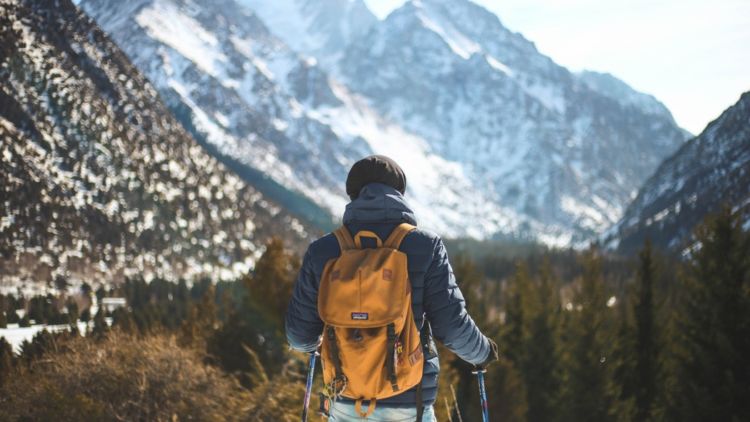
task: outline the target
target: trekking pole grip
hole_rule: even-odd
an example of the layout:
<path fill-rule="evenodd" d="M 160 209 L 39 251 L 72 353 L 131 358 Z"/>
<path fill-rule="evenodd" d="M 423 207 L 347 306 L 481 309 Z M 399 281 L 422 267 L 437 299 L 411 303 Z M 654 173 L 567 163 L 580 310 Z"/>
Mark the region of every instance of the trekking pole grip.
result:
<path fill-rule="evenodd" d="M 485 378 L 486 368 L 478 367 L 471 373 L 476 374 L 478 382 L 479 387 L 480 401 L 482 412 L 482 418 L 483 422 L 489 422 L 489 416 L 488 403 L 485 385 Z"/>

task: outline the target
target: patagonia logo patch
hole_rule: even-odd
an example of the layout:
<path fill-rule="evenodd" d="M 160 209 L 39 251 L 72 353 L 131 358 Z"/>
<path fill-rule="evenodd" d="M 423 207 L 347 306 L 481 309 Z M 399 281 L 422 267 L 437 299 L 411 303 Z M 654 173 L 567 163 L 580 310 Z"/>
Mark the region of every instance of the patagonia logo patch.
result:
<path fill-rule="evenodd" d="M 384 280 L 389 281 L 393 281 L 393 271 L 390 269 L 383 269 L 383 274 L 382 276 Z"/>
<path fill-rule="evenodd" d="M 351 319 L 354 320 L 368 320 L 369 318 L 369 314 L 365 312 L 352 312 L 351 315 Z"/>

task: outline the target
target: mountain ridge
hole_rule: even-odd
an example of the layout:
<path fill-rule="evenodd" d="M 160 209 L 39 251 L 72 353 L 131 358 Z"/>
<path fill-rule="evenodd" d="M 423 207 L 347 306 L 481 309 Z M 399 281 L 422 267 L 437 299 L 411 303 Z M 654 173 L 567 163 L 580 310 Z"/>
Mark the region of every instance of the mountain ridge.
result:
<path fill-rule="evenodd" d="M 602 237 L 609 246 L 627 252 L 636 251 L 648 238 L 658 247 L 685 252 L 693 245 L 692 231 L 707 215 L 718 211 L 724 205 L 742 216 L 746 228 L 750 228 L 750 126 L 750 91 L 742 94 L 739 100 L 708 125 L 701 134 L 691 139 L 661 164 L 654 174 L 650 176 L 624 214 L 622 220 Z"/>
<path fill-rule="evenodd" d="M 141 2 L 138 8 L 126 7 L 117 2 L 85 0 L 80 5 L 101 23 L 124 48 L 131 58 L 149 77 L 173 110 L 178 107 L 191 110 L 193 125 L 223 154 L 266 174 L 280 184 L 309 197 L 335 215 L 339 216 L 348 200 L 344 188 L 344 181 L 350 166 L 361 157 L 374 153 L 392 155 L 410 175 L 407 198 L 418 214 L 423 225 L 447 235 L 486 237 L 504 230 L 511 232 L 522 220 L 485 197 L 483 192 L 471 186 L 462 169 L 448 160 L 433 153 L 425 140 L 407 132 L 372 110 L 346 87 L 330 77 L 314 60 L 299 55 L 269 33 L 257 16 L 233 1 L 212 2 L 211 7 L 186 8 L 184 1 L 150 0 Z M 462 223 L 465 218 L 480 219 L 483 224 L 469 227 Z M 202 36 L 202 40 L 190 41 L 188 30 Z M 209 53 L 194 58 L 195 52 L 210 48 Z"/>
<path fill-rule="evenodd" d="M 356 159 L 373 152 L 394 156 L 411 176 L 407 196 L 426 226 L 448 236 L 533 238 L 549 245 L 582 245 L 616 222 L 646 175 L 685 140 L 685 133 L 658 101 L 606 76 L 574 74 L 538 52 L 532 42 L 504 27 L 496 15 L 471 2 L 409 1 L 380 22 L 366 17 L 359 33 L 338 44 L 299 44 L 306 34 L 314 41 L 336 33 L 352 21 L 346 14 L 320 14 L 328 1 L 366 7 L 350 0 L 282 0 L 273 3 L 245 0 L 206 3 L 158 0 L 139 1 L 140 9 L 118 9 L 117 1 L 85 0 L 81 4 L 120 43 L 134 62 L 148 75 L 172 109 L 191 109 L 190 122 L 220 153 L 270 177 L 274 182 L 306 197 L 336 216 L 348 200 L 342 188 L 347 170 Z M 273 16 L 280 7 L 299 17 L 312 9 L 310 22 L 326 22 L 311 27 L 306 19 L 296 32 L 266 25 L 262 17 Z M 627 100 L 618 99 L 615 92 L 627 92 Z M 327 45 L 325 53 L 316 53 L 321 45 Z"/>

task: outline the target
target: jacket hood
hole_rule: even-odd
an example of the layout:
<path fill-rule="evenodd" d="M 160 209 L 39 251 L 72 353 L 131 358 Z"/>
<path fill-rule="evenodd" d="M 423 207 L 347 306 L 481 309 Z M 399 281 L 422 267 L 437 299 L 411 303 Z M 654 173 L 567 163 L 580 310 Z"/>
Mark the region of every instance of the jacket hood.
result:
<path fill-rule="evenodd" d="M 416 219 L 414 213 L 408 205 L 402 194 L 393 187 L 379 183 L 371 183 L 364 186 L 360 191 L 358 198 L 350 202 L 346 207 L 343 218 L 344 224 L 362 222 L 360 223 L 383 222 L 397 223 L 404 222 L 414 225 L 417 225 Z"/>

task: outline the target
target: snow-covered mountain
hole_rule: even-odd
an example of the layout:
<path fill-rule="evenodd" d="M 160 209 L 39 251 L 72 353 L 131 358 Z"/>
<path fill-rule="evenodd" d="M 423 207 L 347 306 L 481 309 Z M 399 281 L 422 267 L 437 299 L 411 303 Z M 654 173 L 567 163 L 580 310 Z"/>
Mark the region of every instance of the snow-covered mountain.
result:
<path fill-rule="evenodd" d="M 100 28 L 69 1 L 3 0 L 0 4 L 0 206 L 0 288 L 27 283 L 48 283 L 61 277 L 72 283 L 98 284 L 120 281 L 126 277 L 160 277 L 171 280 L 206 276 L 234 278 L 246 274 L 270 237 L 281 236 L 290 246 L 305 245 L 310 237 L 307 226 L 243 181 L 210 156 L 181 126 L 159 99 L 155 90 Z"/>
<path fill-rule="evenodd" d="M 337 216 L 347 200 L 342 187 L 346 172 L 355 159 L 372 152 L 391 155 L 404 166 L 410 181 L 408 197 L 425 225 L 446 235 L 486 237 L 496 235 L 529 237 L 549 244 L 574 244 L 584 242 L 616 222 L 644 179 L 687 138 L 664 106 L 651 96 L 639 93 L 610 75 L 588 72 L 573 74 L 538 52 L 531 42 L 505 28 L 494 14 L 468 1 L 411 0 L 383 21 L 375 20 L 360 0 L 221 0 L 217 1 L 161 0 L 83 0 L 81 6 L 106 29 L 146 74 L 181 121 L 221 155 L 270 177 L 275 183 L 305 196 Z"/>
<path fill-rule="evenodd" d="M 662 160 L 680 146 L 688 135 L 676 125 L 668 110 L 653 97 L 637 92 L 610 75 L 587 72 L 580 74 L 572 73 L 537 51 L 533 43 L 505 28 L 494 14 L 469 1 L 414 0 L 394 11 L 367 34 L 349 46 L 336 71 L 352 90 L 364 96 L 370 105 L 409 131 L 424 137 L 438 153 L 458 161 L 467 169 L 474 184 L 482 187 L 502 205 L 545 224 L 548 231 L 576 243 L 602 231 L 617 221 L 640 185 Z"/>
<path fill-rule="evenodd" d="M 434 153 L 430 143 L 385 119 L 345 86 L 332 79 L 314 60 L 298 54 L 269 32 L 257 16 L 233 0 L 221 0 L 201 3 L 183 0 L 141 0 L 126 2 L 107 0 L 83 0 L 81 5 L 122 47 L 138 67 L 143 70 L 178 117 L 220 154 L 268 176 L 280 185 L 307 196 L 334 215 L 340 215 L 347 201 L 344 183 L 349 168 L 358 159 L 372 153 L 388 154 L 403 166 L 409 178 L 408 197 L 423 225 L 447 235 L 485 237 L 499 233 L 514 233 L 524 221 L 531 228 L 538 224 L 497 205 L 481 186 L 475 187 L 462 166 Z"/>
<path fill-rule="evenodd" d="M 702 133 L 689 141 L 672 156 L 664 162 L 642 187 L 637 197 L 627 209 L 621 222 L 608 233 L 607 240 L 612 247 L 618 246 L 622 251 L 634 251 L 641 247 L 647 238 L 660 247 L 678 250 L 690 245 L 693 228 L 709 214 L 717 211 L 724 205 L 743 216 L 746 228 L 750 230 L 750 91 L 742 95 L 739 101 L 706 127 Z"/>
<path fill-rule="evenodd" d="M 238 0 L 239 3 L 253 10 L 268 27 L 273 29 L 273 33 L 283 34 L 283 39 L 291 49 L 308 57 L 314 57 L 326 66 L 335 65 L 344 50 L 351 42 L 367 33 L 378 20 L 361 0 Z"/>

